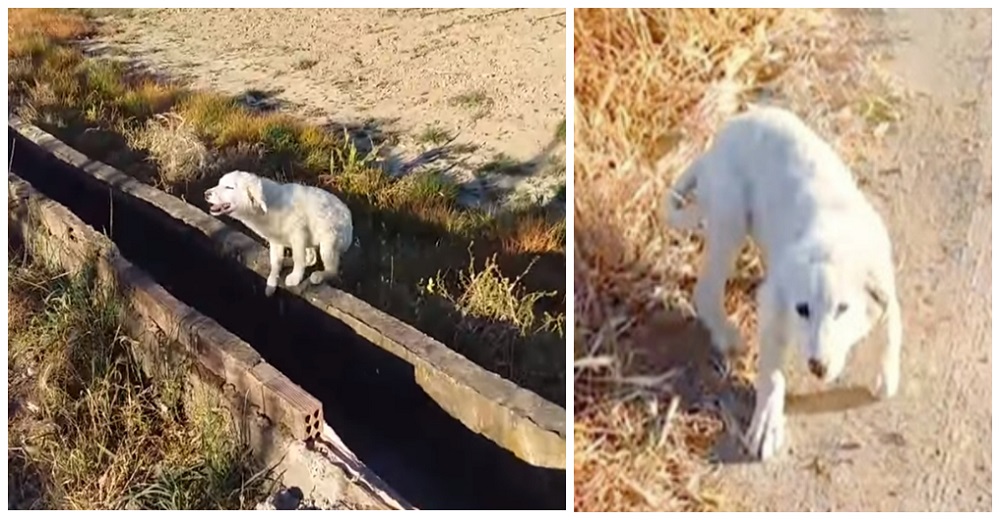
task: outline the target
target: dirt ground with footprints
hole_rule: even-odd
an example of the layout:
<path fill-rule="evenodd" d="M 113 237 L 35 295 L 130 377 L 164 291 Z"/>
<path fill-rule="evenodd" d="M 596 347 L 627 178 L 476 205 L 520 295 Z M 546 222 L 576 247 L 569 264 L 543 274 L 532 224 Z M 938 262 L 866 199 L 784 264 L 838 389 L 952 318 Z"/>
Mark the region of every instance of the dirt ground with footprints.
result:
<path fill-rule="evenodd" d="M 104 11 L 107 29 L 92 50 L 123 56 L 170 76 L 187 80 L 192 87 L 238 94 L 250 92 L 253 103 L 275 103 L 316 123 L 360 127 L 376 141 L 383 140 L 394 168 L 401 171 L 427 166 L 447 171 L 463 183 L 465 200 L 471 204 L 491 199 L 493 194 L 516 195 L 525 203 L 546 203 L 559 194 L 566 181 L 564 157 L 566 74 L 565 52 L 566 38 L 565 9 L 138 9 Z"/>

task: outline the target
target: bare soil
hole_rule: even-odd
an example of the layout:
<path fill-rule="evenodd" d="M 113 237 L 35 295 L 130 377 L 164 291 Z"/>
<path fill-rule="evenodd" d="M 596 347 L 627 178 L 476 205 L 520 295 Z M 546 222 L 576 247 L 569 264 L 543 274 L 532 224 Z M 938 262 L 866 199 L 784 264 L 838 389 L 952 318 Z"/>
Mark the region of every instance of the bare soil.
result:
<path fill-rule="evenodd" d="M 186 80 L 191 86 L 240 95 L 249 91 L 258 103 L 274 103 L 313 122 L 338 127 L 364 126 L 375 140 L 385 139 L 385 149 L 397 171 L 426 166 L 447 170 L 466 185 L 469 196 L 483 198 L 486 191 L 518 192 L 533 202 L 548 202 L 565 183 L 564 139 L 559 130 L 565 119 L 565 58 L 566 26 L 564 9 L 133 9 L 102 11 L 106 29 L 92 50 L 125 56 L 166 75 Z"/>

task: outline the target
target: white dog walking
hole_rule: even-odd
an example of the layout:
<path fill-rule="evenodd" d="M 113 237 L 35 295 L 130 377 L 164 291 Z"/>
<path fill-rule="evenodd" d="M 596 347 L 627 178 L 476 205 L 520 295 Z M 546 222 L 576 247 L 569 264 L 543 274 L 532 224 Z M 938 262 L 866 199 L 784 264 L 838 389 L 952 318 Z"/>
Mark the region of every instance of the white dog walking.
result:
<path fill-rule="evenodd" d="M 668 198 L 667 221 L 676 228 L 692 230 L 703 226 L 706 243 L 705 256 L 694 296 L 696 309 L 716 348 L 724 352 L 740 345 L 739 333 L 726 316 L 722 303 L 726 279 L 747 234 L 761 248 L 768 273 L 757 293 L 759 354 L 755 412 L 745 440 L 754 455 L 766 460 L 776 453 L 784 442 L 785 379 L 781 367 L 788 343 L 798 343 L 812 374 L 827 383 L 836 379 L 844 368 L 850 349 L 884 318 L 887 323 L 887 341 L 882 352 L 876 395 L 884 399 L 898 391 L 902 325 L 896 291 L 890 238 L 883 221 L 858 188 L 849 169 L 826 142 L 790 112 L 776 108 L 758 108 L 735 117 L 720 131 L 710 149 L 681 175 Z M 685 206 L 684 199 L 692 193 L 697 203 Z"/>
<path fill-rule="evenodd" d="M 232 171 L 222 176 L 217 185 L 205 192 L 206 201 L 210 204 L 210 213 L 215 216 L 228 215 L 238 220 L 267 241 L 270 249 L 270 269 L 265 292 L 269 296 L 273 295 L 283 262 L 285 246 L 291 248 L 293 269 L 284 282 L 287 287 L 298 286 L 304 277 L 306 267 L 313 265 L 316 259 L 314 248 L 318 248 L 324 269 L 310 274 L 310 282 L 317 285 L 338 275 L 340 256 L 350 247 L 353 231 L 351 213 L 345 204 L 331 193 L 317 188 L 294 184 L 283 184 L 243 171 Z"/>

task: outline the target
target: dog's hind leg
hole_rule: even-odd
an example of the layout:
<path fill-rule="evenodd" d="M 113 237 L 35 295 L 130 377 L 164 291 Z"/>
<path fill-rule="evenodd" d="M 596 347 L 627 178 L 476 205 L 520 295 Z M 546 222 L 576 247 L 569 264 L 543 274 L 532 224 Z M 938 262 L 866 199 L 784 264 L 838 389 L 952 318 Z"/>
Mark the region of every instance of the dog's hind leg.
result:
<path fill-rule="evenodd" d="M 320 284 L 337 276 L 339 269 L 340 254 L 334 246 L 334 240 L 325 240 L 320 243 L 319 250 L 320 256 L 322 260 L 324 268 L 322 271 L 315 271 L 310 276 L 310 282 L 313 284 Z"/>
<path fill-rule="evenodd" d="M 316 264 L 318 260 L 318 255 L 316 247 L 307 247 L 305 253 L 306 251 L 306 267 L 312 267 Z M 283 266 L 294 267 L 293 259 L 289 258 L 283 257 Z"/>
<path fill-rule="evenodd" d="M 741 204 L 725 205 L 726 200 L 740 200 L 738 194 L 734 194 L 737 198 L 723 196 L 719 198 L 723 204 L 718 204 L 707 214 L 705 235 L 706 239 L 706 246 L 703 254 L 701 272 L 695 288 L 694 301 L 699 318 L 709 331 L 713 345 L 719 352 L 726 353 L 742 347 L 739 331 L 728 319 L 724 307 L 724 295 L 726 282 L 740 248 L 745 240 L 747 231 L 746 218 Z"/>
<path fill-rule="evenodd" d="M 306 242 L 303 236 L 293 236 L 290 241 L 290 246 L 292 253 L 293 267 L 292 271 L 285 279 L 285 283 L 286 287 L 293 287 L 299 285 L 303 279 L 307 262 Z"/>

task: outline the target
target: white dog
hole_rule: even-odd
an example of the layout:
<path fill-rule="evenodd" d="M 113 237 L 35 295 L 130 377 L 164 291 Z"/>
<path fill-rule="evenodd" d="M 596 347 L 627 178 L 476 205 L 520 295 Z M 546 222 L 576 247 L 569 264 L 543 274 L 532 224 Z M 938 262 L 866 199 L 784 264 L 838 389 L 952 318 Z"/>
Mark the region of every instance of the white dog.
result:
<path fill-rule="evenodd" d="M 290 247 L 292 254 L 292 271 L 285 279 L 285 285 L 290 287 L 299 285 L 304 277 L 306 267 L 313 265 L 317 259 L 313 248 L 318 248 L 324 269 L 310 274 L 310 283 L 319 284 L 338 275 L 340 257 L 351 244 L 353 231 L 351 214 L 347 206 L 333 194 L 318 188 L 294 184 L 281 184 L 244 171 L 232 171 L 222 176 L 217 185 L 205 192 L 206 201 L 210 204 L 210 213 L 215 216 L 228 215 L 238 220 L 267 241 L 270 249 L 270 269 L 265 292 L 268 297 L 274 294 L 284 257 L 284 247 Z"/>
<path fill-rule="evenodd" d="M 723 353 L 741 345 L 738 329 L 727 319 L 723 306 L 724 286 L 732 265 L 747 234 L 761 248 L 768 273 L 757 293 L 759 354 L 755 412 L 745 441 L 753 454 L 765 460 L 775 454 L 784 442 L 785 379 L 781 369 L 787 345 L 794 342 L 800 346 L 810 372 L 827 384 L 838 378 L 844 367 L 851 348 L 884 318 L 887 323 L 887 341 L 882 352 L 875 394 L 882 399 L 893 396 L 898 389 L 902 328 L 889 235 L 883 221 L 858 188 L 848 168 L 827 143 L 790 112 L 776 108 L 757 108 L 733 118 L 718 135 L 710 149 L 681 175 L 668 198 L 667 222 L 674 227 L 690 230 L 703 227 L 707 247 L 694 297 L 699 318 L 709 331 L 713 345 Z M 696 203 L 684 206 L 685 198 L 693 193 Z"/>

